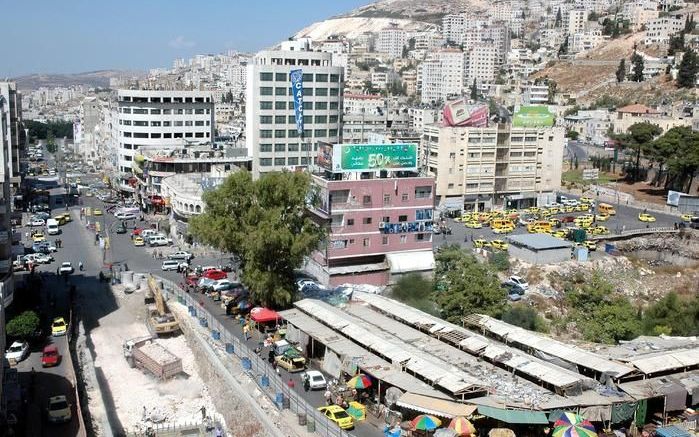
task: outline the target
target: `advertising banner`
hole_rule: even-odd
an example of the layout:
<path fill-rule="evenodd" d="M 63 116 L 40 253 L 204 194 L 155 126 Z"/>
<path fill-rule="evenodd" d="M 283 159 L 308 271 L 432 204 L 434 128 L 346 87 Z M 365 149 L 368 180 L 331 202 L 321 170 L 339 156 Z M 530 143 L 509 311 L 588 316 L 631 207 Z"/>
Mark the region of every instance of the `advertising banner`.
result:
<path fill-rule="evenodd" d="M 512 125 L 515 127 L 550 127 L 554 125 L 555 119 L 554 115 L 549 110 L 547 106 L 537 105 L 539 106 L 522 106 L 514 115 Z"/>
<path fill-rule="evenodd" d="M 454 127 L 487 127 L 489 114 L 488 106 L 483 104 L 473 105 L 467 104 L 464 99 L 460 99 L 453 101 L 447 102 L 443 109 L 443 117 L 445 126 Z"/>
<path fill-rule="evenodd" d="M 291 85 L 293 94 L 293 99 L 297 132 L 302 136 L 304 131 L 303 114 L 303 74 L 301 68 L 290 72 Z"/>
<path fill-rule="evenodd" d="M 320 142 L 318 144 L 317 161 L 317 165 L 323 168 L 328 170 L 332 170 L 333 154 L 333 145 L 328 143 Z"/>
<path fill-rule="evenodd" d="M 332 161 L 332 171 L 338 172 L 353 171 L 373 171 L 386 170 L 409 171 L 417 171 L 417 144 L 341 144 L 333 146 Z"/>

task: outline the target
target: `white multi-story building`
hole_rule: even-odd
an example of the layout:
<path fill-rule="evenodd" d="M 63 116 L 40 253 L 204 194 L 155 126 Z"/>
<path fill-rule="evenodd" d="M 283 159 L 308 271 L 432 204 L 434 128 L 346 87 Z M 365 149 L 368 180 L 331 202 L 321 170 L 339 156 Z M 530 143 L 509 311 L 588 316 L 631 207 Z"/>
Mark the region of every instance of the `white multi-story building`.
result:
<path fill-rule="evenodd" d="M 101 104 L 96 97 L 87 97 L 81 102 L 79 112 L 79 117 L 74 124 L 74 140 L 75 152 L 89 163 L 93 162 L 97 155 L 97 133 L 100 123 L 100 110 Z"/>
<path fill-rule="evenodd" d="M 673 36 L 679 32 L 684 28 L 685 20 L 680 14 L 676 16 L 666 16 L 651 20 L 646 23 L 646 35 L 644 41 L 644 45 L 661 44 L 668 44 L 671 36 Z"/>
<path fill-rule="evenodd" d="M 282 42 L 282 50 L 260 51 L 248 66 L 248 85 L 246 103 L 246 142 L 249 156 L 253 157 L 252 168 L 254 178 L 264 173 L 313 164 L 318 142 L 336 143 L 340 140 L 343 85 L 343 68 L 332 65 L 332 53 L 314 52 L 301 49 L 292 50 L 294 41 Z M 303 70 L 304 135 L 302 139 L 297 131 L 289 71 L 297 69 Z"/>
<path fill-rule="evenodd" d="M 525 105 L 532 105 L 545 104 L 548 102 L 549 92 L 548 86 L 544 85 L 528 85 L 523 87 L 522 98 L 522 103 Z"/>
<path fill-rule="evenodd" d="M 485 83 L 492 83 L 495 79 L 498 66 L 498 52 L 492 44 L 480 44 L 470 50 L 468 57 L 468 65 L 466 81 L 467 85 L 471 85 L 474 81 L 479 85 Z"/>
<path fill-rule="evenodd" d="M 385 98 L 379 95 L 349 94 L 345 94 L 343 103 L 344 105 L 344 114 L 355 114 L 378 115 L 382 113 L 386 107 L 386 102 Z"/>
<path fill-rule="evenodd" d="M 26 137 L 26 133 L 22 119 L 22 94 L 17 89 L 15 82 L 0 82 L 0 99 L 4 99 L 4 110 L 0 115 L 7 128 L 3 145 L 2 150 L 7 161 L 4 165 L 7 165 L 7 173 L 10 183 L 15 189 L 19 189 L 20 183 L 20 145 Z M 11 198 L 5 198 L 11 204 Z"/>
<path fill-rule="evenodd" d="M 446 48 L 429 54 L 427 58 L 420 66 L 421 87 L 422 91 L 421 102 L 427 104 L 442 101 L 446 101 L 450 95 L 460 95 L 464 86 L 464 54 L 460 49 L 452 48 Z"/>
<path fill-rule="evenodd" d="M 569 37 L 569 53 L 578 53 L 593 49 L 601 44 L 605 41 L 605 37 L 600 30 L 591 30 L 574 34 Z"/>
<path fill-rule="evenodd" d="M 209 143 L 213 140 L 214 126 L 214 105 L 211 93 L 199 91 L 130 90 L 118 90 L 119 123 L 118 128 L 118 167 L 120 189 L 133 193 L 133 187 L 129 184 L 134 156 L 144 150 L 183 149 L 190 145 Z"/>
<path fill-rule="evenodd" d="M 380 53 L 384 53 L 394 58 L 402 57 L 403 48 L 407 45 L 407 40 L 408 40 L 406 31 L 395 26 L 392 26 L 379 31 L 377 40 L 376 51 Z"/>
<path fill-rule="evenodd" d="M 466 22 L 467 20 L 465 14 L 448 14 L 443 17 L 442 22 L 442 32 L 445 39 L 450 42 L 457 43 L 460 41 L 462 33 L 463 33 L 466 27 Z"/>
<path fill-rule="evenodd" d="M 585 26 L 587 19 L 588 10 L 580 9 L 573 9 L 568 12 L 568 24 L 567 29 L 569 35 L 573 35 L 577 33 L 581 33 L 585 30 Z"/>
<path fill-rule="evenodd" d="M 13 233 L 11 223 L 11 218 L 13 199 L 11 184 L 13 160 L 12 161 L 14 143 L 13 120 L 17 114 L 16 89 L 13 83 L 1 82 L 0 87 L 0 324 L 0 358 L 4 358 L 5 345 L 4 308 L 12 303 L 14 287 L 12 261 L 12 247 Z M 2 391 L 2 376 L 0 376 L 0 395 Z M 14 95 L 9 96 L 11 90 Z"/>
<path fill-rule="evenodd" d="M 447 127 L 435 124 L 424 127 L 420 156 L 426 173 L 435 177 L 437 204 L 454 206 L 468 210 L 479 210 L 508 205 L 512 207 L 536 205 L 538 196 L 543 193 L 550 193 L 560 188 L 564 145 L 564 129 L 560 127 L 527 128 L 504 125 L 484 128 L 464 127 Z"/>

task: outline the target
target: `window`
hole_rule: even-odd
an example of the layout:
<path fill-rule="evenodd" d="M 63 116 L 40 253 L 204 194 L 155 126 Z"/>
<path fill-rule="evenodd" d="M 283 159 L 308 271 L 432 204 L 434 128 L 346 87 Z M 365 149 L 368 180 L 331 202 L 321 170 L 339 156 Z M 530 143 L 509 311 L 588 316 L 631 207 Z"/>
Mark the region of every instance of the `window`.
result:
<path fill-rule="evenodd" d="M 391 195 L 389 194 L 384 194 L 383 197 L 383 203 L 386 207 L 386 205 L 390 205 L 391 199 Z"/>
<path fill-rule="evenodd" d="M 269 72 L 260 72 L 260 81 L 272 81 L 273 79 L 273 73 Z"/>
<path fill-rule="evenodd" d="M 193 124 L 194 123 L 190 120 L 186 120 L 185 122 L 185 126 L 187 127 L 191 127 Z"/>
<path fill-rule="evenodd" d="M 286 148 L 286 145 L 284 144 L 275 144 L 274 149 L 275 152 L 285 152 Z"/>
<path fill-rule="evenodd" d="M 367 225 L 372 223 L 372 218 L 370 217 L 366 217 L 364 218 L 363 219 L 363 224 Z"/>
<path fill-rule="evenodd" d="M 159 127 L 161 126 L 161 122 L 159 121 L 152 121 L 151 124 L 152 127 Z"/>
<path fill-rule="evenodd" d="M 304 73 L 302 77 L 303 82 L 313 82 L 313 74 L 309 73 Z"/>
<path fill-rule="evenodd" d="M 163 138 L 172 138 L 172 134 L 170 133 L 164 133 L 163 136 Z"/>
<path fill-rule="evenodd" d="M 301 144 L 301 151 L 310 151 L 310 144 L 304 143 L 305 144 Z"/>
<path fill-rule="evenodd" d="M 384 216 L 386 217 L 382 217 L 382 221 L 386 223 L 389 223 L 390 221 L 390 216 Z"/>
<path fill-rule="evenodd" d="M 277 129 L 276 131 L 275 129 L 274 136 L 276 138 L 286 138 L 286 130 L 282 129 Z"/>
<path fill-rule="evenodd" d="M 260 166 L 267 167 L 272 165 L 272 158 L 259 158 L 259 162 Z"/>
<path fill-rule="evenodd" d="M 385 235 L 383 236 L 382 237 L 382 245 L 388 245 L 389 239 L 390 238 L 386 235 Z"/>
<path fill-rule="evenodd" d="M 316 74 L 315 78 L 316 80 L 316 82 L 328 82 L 328 74 Z"/>
<path fill-rule="evenodd" d="M 417 234 L 416 235 L 416 241 L 431 241 L 431 234 L 419 233 Z"/>
<path fill-rule="evenodd" d="M 171 126 L 171 122 L 169 121 L 163 121 L 162 123 L 163 127 L 169 127 Z"/>
<path fill-rule="evenodd" d="M 263 96 L 269 96 L 273 95 L 273 88 L 271 87 L 260 87 L 260 95 Z"/>
<path fill-rule="evenodd" d="M 202 132 L 196 132 L 194 136 L 196 137 L 194 138 L 202 138 L 204 137 L 204 133 Z"/>
<path fill-rule="evenodd" d="M 161 138 L 161 134 L 159 133 L 151 133 L 151 134 L 150 138 L 154 139 L 158 139 Z"/>
<path fill-rule="evenodd" d="M 272 130 L 268 130 L 264 129 L 266 130 L 260 130 L 260 138 L 272 138 Z"/>
<path fill-rule="evenodd" d="M 146 109 L 134 108 L 132 112 L 134 113 L 132 114 L 148 114 L 148 110 Z"/>
<path fill-rule="evenodd" d="M 148 126 L 148 122 L 147 121 L 143 121 L 135 120 L 134 122 L 133 120 L 133 125 L 136 126 Z"/>
<path fill-rule="evenodd" d="M 407 222 L 408 218 L 408 216 L 406 215 L 399 215 L 398 220 L 400 222 Z"/>
<path fill-rule="evenodd" d="M 295 122 L 295 116 L 293 115 L 289 115 L 288 118 L 288 123 L 291 124 L 295 124 L 296 120 Z"/>
<path fill-rule="evenodd" d="M 363 241 L 363 247 L 369 247 L 370 245 L 370 238 L 364 238 Z"/>
<path fill-rule="evenodd" d="M 176 109 L 175 112 L 176 115 L 183 115 L 184 113 L 183 109 Z"/>
<path fill-rule="evenodd" d="M 452 189 L 454 188 L 454 184 L 453 183 L 449 183 L 448 185 L 448 189 Z"/>
<path fill-rule="evenodd" d="M 339 104 L 339 102 L 330 102 L 329 105 L 329 109 L 332 110 L 338 110 Z"/>
<path fill-rule="evenodd" d="M 292 166 L 293 165 L 298 165 L 298 157 L 289 157 L 287 161 L 288 161 L 288 165 Z"/>
<path fill-rule="evenodd" d="M 134 147 L 130 144 L 125 144 L 127 143 L 123 144 L 123 146 L 125 149 L 129 149 L 129 150 L 133 148 Z"/>
<path fill-rule="evenodd" d="M 122 108 L 122 113 L 129 114 L 131 113 L 131 109 L 129 108 Z"/>
<path fill-rule="evenodd" d="M 370 205 L 372 200 L 370 195 L 364 195 L 363 198 L 363 204 L 366 205 Z"/>
<path fill-rule="evenodd" d="M 316 115 L 315 118 L 315 123 L 327 123 L 327 116 L 323 115 Z"/>
<path fill-rule="evenodd" d="M 314 132 L 314 137 L 327 137 L 327 130 L 325 129 L 316 129 Z"/>
<path fill-rule="evenodd" d="M 338 122 L 338 116 L 336 115 L 330 115 L 329 118 L 329 123 L 334 124 Z"/>
<path fill-rule="evenodd" d="M 284 87 L 276 87 L 275 90 L 275 96 L 286 96 L 287 94 L 286 88 Z"/>
<path fill-rule="evenodd" d="M 329 132 L 328 136 L 331 137 L 337 137 L 338 135 L 338 129 L 330 129 Z"/>
<path fill-rule="evenodd" d="M 315 105 L 315 109 L 318 110 L 327 110 L 328 106 L 328 103 L 326 102 L 316 102 Z"/>
<path fill-rule="evenodd" d="M 420 221 L 421 220 L 432 220 L 432 213 L 433 213 L 432 209 L 419 209 L 417 210 L 416 211 L 416 220 Z"/>
<path fill-rule="evenodd" d="M 308 165 L 308 161 L 309 161 L 307 157 L 302 157 L 301 160 L 301 165 Z"/>
<path fill-rule="evenodd" d="M 347 226 L 353 226 L 354 224 L 354 219 L 348 219 L 347 222 Z"/>
<path fill-rule="evenodd" d="M 288 79 L 288 77 L 286 73 L 276 73 L 275 76 L 275 80 L 281 82 L 287 81 Z"/>
<path fill-rule="evenodd" d="M 403 202 L 407 202 L 409 198 L 409 197 L 407 193 L 403 193 L 401 196 L 402 203 Z"/>
<path fill-rule="evenodd" d="M 128 125 L 130 126 L 132 124 L 130 120 L 120 120 L 120 124 L 124 125 Z"/>
<path fill-rule="evenodd" d="M 332 96 L 338 96 L 339 94 L 339 89 L 337 88 L 330 88 L 329 91 L 329 95 Z"/>
<path fill-rule="evenodd" d="M 300 150 L 298 144 L 288 144 L 288 151 L 293 152 Z"/>
<path fill-rule="evenodd" d="M 260 101 L 260 109 L 263 110 L 271 110 L 273 107 L 273 103 L 270 101 Z"/>
<path fill-rule="evenodd" d="M 298 131 L 295 129 L 289 129 L 288 132 L 288 138 L 296 138 L 300 135 L 298 135 Z"/>
<path fill-rule="evenodd" d="M 134 138 L 148 138 L 148 134 L 146 133 L 134 133 Z"/>
<path fill-rule="evenodd" d="M 195 126 L 202 126 L 203 128 L 204 124 L 204 121 L 195 121 Z"/>
<path fill-rule="evenodd" d="M 203 108 L 201 109 L 195 109 L 194 112 L 195 115 L 202 115 L 204 114 L 204 110 Z"/>
<path fill-rule="evenodd" d="M 191 108 L 187 108 L 186 110 L 185 108 L 185 114 L 187 115 L 191 115 L 193 114 L 193 110 Z"/>
<path fill-rule="evenodd" d="M 337 74 L 330 74 L 330 82 L 339 82 L 340 80 L 340 76 Z"/>
<path fill-rule="evenodd" d="M 431 196 L 432 191 L 432 187 L 428 186 L 419 186 L 415 188 L 415 198 L 418 199 L 430 198 Z"/>
<path fill-rule="evenodd" d="M 272 150 L 272 144 L 263 143 L 265 144 L 260 144 L 260 152 L 271 152 Z"/>
<path fill-rule="evenodd" d="M 278 158 L 274 158 L 274 165 L 277 166 L 282 166 L 286 165 L 286 161 L 285 157 L 276 157 Z"/>
<path fill-rule="evenodd" d="M 171 115 L 172 111 L 171 109 L 163 109 L 162 112 L 163 115 Z"/>
<path fill-rule="evenodd" d="M 174 124 L 174 126 L 179 127 L 183 126 L 183 121 L 175 121 Z"/>
<path fill-rule="evenodd" d="M 274 119 L 275 124 L 286 124 L 287 122 L 287 117 L 283 115 L 276 115 Z"/>
<path fill-rule="evenodd" d="M 400 243 L 402 244 L 407 243 L 407 240 L 408 236 L 406 235 L 401 235 L 400 238 Z"/>
<path fill-rule="evenodd" d="M 273 119 L 274 118 L 270 115 L 261 115 L 260 118 L 260 124 L 271 124 Z"/>
<path fill-rule="evenodd" d="M 316 96 L 327 96 L 328 94 L 328 89 L 326 88 L 316 88 L 315 90 Z"/>
<path fill-rule="evenodd" d="M 124 132 L 123 135 L 125 137 L 132 137 L 132 133 L 130 132 Z"/>
<path fill-rule="evenodd" d="M 191 132 L 187 132 L 186 134 L 185 132 L 185 138 L 191 138 L 193 136 Z"/>
<path fill-rule="evenodd" d="M 152 115 L 159 115 L 161 114 L 161 110 L 159 109 L 151 109 L 150 112 Z"/>
<path fill-rule="evenodd" d="M 304 101 L 303 104 L 303 109 L 306 110 L 313 110 L 313 102 L 308 101 Z"/>
<path fill-rule="evenodd" d="M 275 102 L 275 109 L 278 110 L 286 110 L 287 107 L 286 102 L 282 101 L 279 101 Z"/>
<path fill-rule="evenodd" d="M 304 96 L 313 96 L 314 94 L 314 89 L 312 88 L 304 88 L 303 90 Z"/>

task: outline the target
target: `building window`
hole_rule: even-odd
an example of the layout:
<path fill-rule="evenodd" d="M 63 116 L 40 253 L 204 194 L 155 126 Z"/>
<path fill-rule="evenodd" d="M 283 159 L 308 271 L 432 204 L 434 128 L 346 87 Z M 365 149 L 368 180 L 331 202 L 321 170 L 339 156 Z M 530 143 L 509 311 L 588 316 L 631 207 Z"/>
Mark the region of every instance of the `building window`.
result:
<path fill-rule="evenodd" d="M 148 109 L 146 109 L 134 108 L 132 112 L 134 114 L 148 114 Z"/>
<path fill-rule="evenodd" d="M 163 138 L 172 138 L 172 133 L 164 133 L 163 136 Z"/>
<path fill-rule="evenodd" d="M 313 110 L 313 102 L 308 101 L 304 101 L 303 104 L 303 109 L 306 110 Z"/>
<path fill-rule="evenodd" d="M 151 109 L 150 112 L 151 115 L 159 115 L 161 114 L 161 110 L 159 109 Z"/>
<path fill-rule="evenodd" d="M 278 110 L 285 110 L 287 109 L 287 105 L 285 101 L 279 101 L 275 102 L 275 109 Z"/>
<path fill-rule="evenodd" d="M 263 96 L 269 96 L 273 95 L 273 88 L 271 87 L 260 87 L 260 95 Z"/>
<path fill-rule="evenodd" d="M 416 241 L 431 241 L 431 234 L 419 233 L 417 234 L 416 235 Z"/>
<path fill-rule="evenodd" d="M 382 238 L 382 245 L 388 245 L 389 239 L 390 238 L 386 235 L 383 235 Z"/>
<path fill-rule="evenodd" d="M 330 137 L 337 137 L 338 135 L 338 129 L 330 129 L 328 135 Z"/>
<path fill-rule="evenodd" d="M 288 121 L 286 121 L 290 124 L 295 124 L 295 116 L 293 115 L 289 115 L 288 117 Z"/>
<path fill-rule="evenodd" d="M 259 162 L 260 166 L 267 167 L 271 166 L 272 164 L 272 158 L 259 158 Z"/>
<path fill-rule="evenodd" d="M 146 133 L 134 133 L 134 138 L 148 138 L 148 134 Z"/>
<path fill-rule="evenodd" d="M 161 138 L 161 134 L 159 133 L 151 133 L 151 134 L 150 138 L 153 139 L 157 139 Z"/>
<path fill-rule="evenodd" d="M 328 133 L 326 129 L 317 129 L 315 130 L 314 131 L 314 137 L 327 137 L 327 133 Z"/>
<path fill-rule="evenodd" d="M 288 161 L 288 165 L 298 165 L 298 157 L 290 157 L 286 160 Z"/>
<path fill-rule="evenodd" d="M 316 74 L 315 78 L 316 82 L 328 82 L 328 74 Z"/>
<path fill-rule="evenodd" d="M 298 131 L 295 129 L 292 129 L 288 130 L 288 138 L 298 138 Z"/>
<path fill-rule="evenodd" d="M 409 197 L 407 193 L 403 193 L 401 197 L 402 202 L 407 202 Z"/>
<path fill-rule="evenodd" d="M 389 194 L 384 194 L 383 197 L 383 202 L 384 206 L 390 205 L 391 199 L 391 195 Z"/>
<path fill-rule="evenodd" d="M 185 126 L 187 127 L 191 127 L 193 124 L 194 123 L 190 120 L 186 120 L 185 122 Z"/>
<path fill-rule="evenodd" d="M 264 143 L 266 144 L 260 144 L 260 152 L 271 152 L 272 150 L 272 144 L 268 144 Z"/>
<path fill-rule="evenodd" d="M 303 82 L 313 82 L 313 74 L 309 73 L 304 73 L 302 77 Z"/>
<path fill-rule="evenodd" d="M 270 101 L 261 101 L 260 104 L 260 109 L 263 110 L 271 110 L 273 107 L 273 103 Z"/>
<path fill-rule="evenodd" d="M 363 224 L 367 225 L 372 223 L 372 218 L 370 217 L 366 217 L 364 218 L 363 219 Z"/>
<path fill-rule="evenodd" d="M 284 144 L 275 144 L 274 149 L 275 152 L 285 152 L 286 148 L 286 145 Z"/>
<path fill-rule="evenodd" d="M 193 134 L 190 132 L 186 132 L 185 134 L 185 138 L 192 138 Z"/>
<path fill-rule="evenodd" d="M 284 87 L 276 87 L 275 90 L 275 96 L 286 96 L 287 94 L 286 88 Z"/>
<path fill-rule="evenodd" d="M 277 129 L 276 131 L 275 129 L 274 137 L 277 138 L 286 138 L 286 130 L 282 129 Z"/>
<path fill-rule="evenodd" d="M 272 81 L 273 79 L 273 73 L 269 72 L 260 72 L 260 81 Z"/>
<path fill-rule="evenodd" d="M 131 113 L 131 109 L 129 108 L 122 108 L 122 113 L 129 114 Z"/>
<path fill-rule="evenodd" d="M 274 120 L 275 122 L 275 124 L 286 124 L 287 122 L 287 117 L 283 115 L 277 115 Z"/>
<path fill-rule="evenodd" d="M 400 235 L 400 243 L 402 244 L 407 243 L 407 240 L 408 236 L 406 235 Z"/>
<path fill-rule="evenodd" d="M 295 152 L 299 150 L 299 148 L 298 144 L 288 144 L 288 151 L 293 152 Z"/>
<path fill-rule="evenodd" d="M 326 88 L 316 88 L 315 90 L 316 96 L 327 96 L 328 94 L 328 89 Z"/>
<path fill-rule="evenodd" d="M 260 138 L 272 138 L 272 130 L 268 130 L 264 129 L 266 130 L 260 130 Z"/>
<path fill-rule="evenodd" d="M 195 109 L 194 112 L 195 115 L 203 115 L 204 113 L 204 109 L 202 108 L 200 109 Z"/>
<path fill-rule="evenodd" d="M 327 110 L 328 106 L 328 103 L 326 102 L 315 102 L 315 106 L 316 110 Z"/>
<path fill-rule="evenodd" d="M 131 144 L 123 144 L 123 146 L 126 150 L 127 149 L 131 150 L 133 148 Z"/>
<path fill-rule="evenodd" d="M 312 88 L 304 88 L 303 90 L 304 96 L 313 96 L 314 94 L 314 89 Z"/>
<path fill-rule="evenodd" d="M 363 247 L 369 247 L 370 245 L 370 238 L 364 238 L 363 241 Z"/>
<path fill-rule="evenodd" d="M 418 199 L 430 198 L 432 193 L 432 187 L 428 186 L 419 186 L 415 188 L 415 198 Z"/>
<path fill-rule="evenodd" d="M 339 89 L 337 88 L 330 88 L 329 91 L 329 95 L 335 97 L 339 95 Z"/>
<path fill-rule="evenodd" d="M 336 115 L 330 115 L 329 118 L 329 123 L 330 123 L 334 124 L 338 122 L 338 116 Z"/>
<path fill-rule="evenodd" d="M 301 165 L 308 165 L 309 159 L 306 157 L 301 157 Z"/>
<path fill-rule="evenodd" d="M 163 109 L 162 112 L 163 115 L 171 115 L 172 112 L 171 109 Z"/>
<path fill-rule="evenodd" d="M 454 188 L 454 184 L 453 183 L 449 183 L 448 185 L 448 189 L 452 189 Z"/>
<path fill-rule="evenodd" d="M 196 137 L 194 138 L 202 138 L 204 137 L 204 133 L 202 132 L 196 132 L 194 136 Z"/>
<path fill-rule="evenodd" d="M 185 108 L 185 114 L 187 115 L 191 115 L 193 114 L 193 110 L 191 108 L 187 108 L 186 110 Z"/>
<path fill-rule="evenodd" d="M 364 195 L 363 198 L 363 204 L 366 205 L 370 205 L 372 201 L 371 196 L 369 195 Z"/>
<path fill-rule="evenodd" d="M 329 105 L 329 109 L 332 110 L 338 110 L 339 106 L 339 102 L 335 102 L 337 101 L 333 102 L 330 102 Z"/>
<path fill-rule="evenodd" d="M 323 115 L 316 115 L 315 118 L 315 123 L 327 123 L 327 116 Z"/>
<path fill-rule="evenodd" d="M 148 126 L 148 122 L 147 121 L 143 121 L 135 120 L 134 122 L 133 120 L 133 125 L 136 126 L 142 126 L 140 127 Z"/>
<path fill-rule="evenodd" d="M 340 76 L 337 74 L 330 74 L 330 82 L 339 82 L 340 80 Z"/>
<path fill-rule="evenodd" d="M 132 156 L 126 155 L 123 156 L 123 157 L 125 161 L 132 161 Z"/>
<path fill-rule="evenodd" d="M 260 118 L 260 124 L 272 124 L 273 117 L 270 115 L 261 115 Z"/>
<path fill-rule="evenodd" d="M 204 125 L 204 121 L 195 121 L 195 126 L 199 126 L 203 127 Z"/>
<path fill-rule="evenodd" d="M 353 226 L 354 224 L 354 219 L 348 219 L 347 222 L 347 226 Z"/>
<path fill-rule="evenodd" d="M 399 215 L 398 220 L 400 222 L 407 222 L 408 218 L 408 216 L 406 215 Z"/>
<path fill-rule="evenodd" d="M 288 77 L 286 73 L 276 73 L 275 76 L 275 80 L 279 82 L 284 82 L 288 80 Z"/>
<path fill-rule="evenodd" d="M 390 221 L 390 216 L 386 216 L 382 218 L 382 221 L 385 223 L 389 223 Z"/>
<path fill-rule="evenodd" d="M 274 165 L 277 166 L 282 166 L 286 165 L 286 159 L 283 157 L 276 157 L 278 158 L 274 158 Z"/>

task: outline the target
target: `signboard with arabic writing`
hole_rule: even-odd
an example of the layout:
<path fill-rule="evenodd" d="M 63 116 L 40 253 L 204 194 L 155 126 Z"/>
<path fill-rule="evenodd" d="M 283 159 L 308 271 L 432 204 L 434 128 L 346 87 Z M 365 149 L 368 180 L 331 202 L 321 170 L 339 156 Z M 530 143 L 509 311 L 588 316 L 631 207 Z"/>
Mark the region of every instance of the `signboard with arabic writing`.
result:
<path fill-rule="evenodd" d="M 417 171 L 417 144 L 339 144 L 332 147 L 332 171 L 337 172 L 342 172 L 355 171 L 360 172 L 385 170 L 402 171 Z"/>

